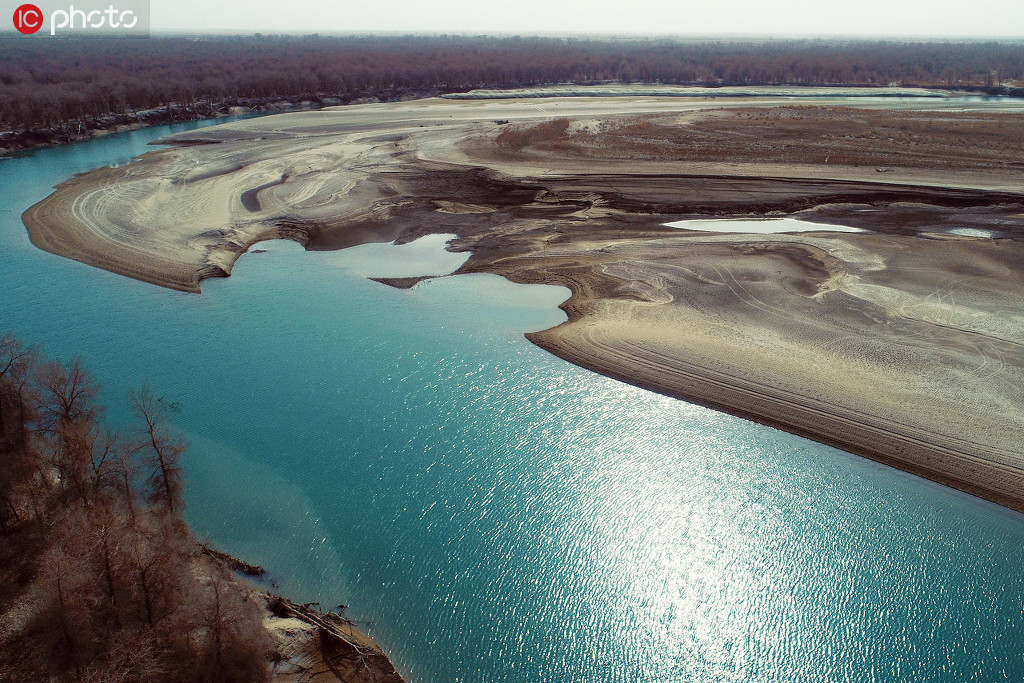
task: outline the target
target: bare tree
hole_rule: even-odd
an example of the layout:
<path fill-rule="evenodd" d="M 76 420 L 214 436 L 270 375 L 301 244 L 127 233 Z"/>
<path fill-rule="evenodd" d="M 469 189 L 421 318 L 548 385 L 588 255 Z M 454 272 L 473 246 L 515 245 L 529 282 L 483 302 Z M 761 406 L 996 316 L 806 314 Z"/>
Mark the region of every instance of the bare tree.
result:
<path fill-rule="evenodd" d="M 69 514 L 53 529 L 54 541 L 41 558 L 39 579 L 33 586 L 31 602 L 34 606 L 33 619 L 28 629 L 35 639 L 49 648 L 46 665 L 78 672 L 83 662 L 89 658 L 93 633 L 89 609 L 91 594 L 89 577 L 82 561 L 82 543 L 78 534 L 80 518 Z"/>
<path fill-rule="evenodd" d="M 153 396 L 151 391 L 147 385 L 139 391 L 133 391 L 129 394 L 132 405 L 143 421 L 143 458 L 150 468 L 148 480 L 150 491 L 150 500 L 160 502 L 172 515 L 181 513 L 181 498 L 182 470 L 179 464 L 180 458 L 185 449 L 184 445 L 170 436 L 167 426 L 167 414 L 171 410 L 166 402 Z"/>
<path fill-rule="evenodd" d="M 0 444 L 13 438 L 18 439 L 15 446 L 25 441 L 28 418 L 26 393 L 31 375 L 30 371 L 36 362 L 36 354 L 32 349 L 22 346 L 20 342 L 11 335 L 2 335 L 0 339 Z"/>
<path fill-rule="evenodd" d="M 227 683 L 264 680 L 266 676 L 266 667 L 260 663 L 266 661 L 272 649 L 272 644 L 265 629 L 260 626 L 261 618 L 260 611 L 240 587 L 231 580 L 227 572 L 221 567 L 211 565 L 208 569 L 210 578 L 198 587 L 196 599 L 202 636 L 201 668 L 213 679 Z"/>
<path fill-rule="evenodd" d="M 10 525 L 19 523 L 22 518 L 20 507 L 24 502 L 26 490 L 33 474 L 38 470 L 37 451 L 29 446 L 29 435 L 28 424 L 31 419 L 30 401 L 32 369 L 36 361 L 35 352 L 21 345 L 13 336 L 3 334 L 0 338 L 0 457 L 3 465 L 0 469 L 0 533 L 7 530 Z"/>
<path fill-rule="evenodd" d="M 95 403 L 99 393 L 98 386 L 76 357 L 66 368 L 58 363 L 47 363 L 39 369 L 39 382 L 41 386 L 41 425 L 44 429 L 53 430 L 66 423 L 92 421 L 98 416 L 99 411 Z"/>

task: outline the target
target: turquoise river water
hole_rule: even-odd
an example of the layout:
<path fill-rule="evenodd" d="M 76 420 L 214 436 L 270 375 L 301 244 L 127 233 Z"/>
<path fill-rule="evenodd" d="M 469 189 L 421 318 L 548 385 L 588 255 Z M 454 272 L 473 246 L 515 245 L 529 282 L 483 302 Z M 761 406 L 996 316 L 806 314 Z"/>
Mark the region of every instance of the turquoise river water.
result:
<path fill-rule="evenodd" d="M 175 127 L 131 132 L 0 161 L 0 326 L 61 359 L 79 354 L 103 384 L 111 420 L 124 420 L 124 390 L 145 381 L 183 407 L 176 422 L 188 443 L 186 514 L 197 533 L 229 552 L 267 568 L 284 593 L 298 600 L 350 605 L 349 613 L 382 643 L 409 681 L 1024 681 L 1024 516 L 832 448 L 588 373 L 532 346 L 521 335 L 559 323 L 566 289 L 513 285 L 492 275 L 443 278 L 403 292 L 366 279 L 389 249 L 310 254 L 291 243 L 268 242 L 266 253 L 244 255 L 230 279 L 205 282 L 203 295 L 188 295 L 133 281 L 41 252 L 27 240 L 19 214 L 70 174 L 129 160 Z M 430 243 L 411 257 L 451 269 L 459 258 L 429 253 Z"/>

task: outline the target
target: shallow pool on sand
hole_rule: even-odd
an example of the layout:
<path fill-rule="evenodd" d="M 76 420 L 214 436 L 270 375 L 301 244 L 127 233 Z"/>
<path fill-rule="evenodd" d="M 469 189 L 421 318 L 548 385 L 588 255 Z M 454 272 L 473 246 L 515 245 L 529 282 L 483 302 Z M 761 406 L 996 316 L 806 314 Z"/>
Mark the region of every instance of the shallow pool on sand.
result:
<path fill-rule="evenodd" d="M 819 231 L 838 232 L 864 232 L 859 228 L 827 224 L 821 224 L 790 218 L 774 218 L 772 219 L 709 219 L 683 220 L 666 223 L 666 226 L 684 230 L 735 233 L 762 234 Z"/>

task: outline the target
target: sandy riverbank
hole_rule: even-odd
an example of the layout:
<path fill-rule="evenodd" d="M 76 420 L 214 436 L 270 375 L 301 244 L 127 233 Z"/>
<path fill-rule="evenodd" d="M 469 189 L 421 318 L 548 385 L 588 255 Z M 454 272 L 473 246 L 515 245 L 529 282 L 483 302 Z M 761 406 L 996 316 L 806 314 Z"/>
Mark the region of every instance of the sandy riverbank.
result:
<path fill-rule="evenodd" d="M 568 323 L 530 338 L 565 359 L 641 386 L 720 408 L 857 452 L 1018 509 L 1024 509 L 1024 276 L 1024 167 L 1020 163 L 1020 113 L 1003 111 L 959 112 L 941 97 L 891 108 L 874 100 L 836 109 L 812 98 L 713 101 L 687 98 L 591 97 L 514 100 L 427 100 L 262 117 L 177 137 L 178 147 L 148 155 L 135 164 L 74 177 L 23 215 L 33 241 L 44 249 L 163 286 L 197 292 L 202 278 L 229 274 L 234 260 L 256 240 L 287 236 L 314 248 L 337 248 L 369 241 L 408 240 L 433 232 L 457 233 L 452 249 L 474 252 L 461 272 L 492 271 L 518 281 L 569 285 Z M 670 219 L 707 216 L 792 216 L 871 230 L 852 234 L 736 235 L 682 232 L 661 226 Z M 949 228 L 995 229 L 995 239 L 949 235 Z"/>

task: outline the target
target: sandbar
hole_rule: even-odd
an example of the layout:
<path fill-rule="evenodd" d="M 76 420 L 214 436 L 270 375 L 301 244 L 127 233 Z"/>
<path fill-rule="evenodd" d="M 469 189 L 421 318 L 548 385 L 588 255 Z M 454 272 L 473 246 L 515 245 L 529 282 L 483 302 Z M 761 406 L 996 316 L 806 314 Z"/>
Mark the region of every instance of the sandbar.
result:
<path fill-rule="evenodd" d="M 23 215 L 33 242 L 43 249 L 162 286 L 198 293 L 204 278 L 229 275 L 234 261 L 258 240 L 291 238 L 311 249 L 336 249 L 369 242 L 408 242 L 429 234 L 454 233 L 449 250 L 471 254 L 459 273 L 490 272 L 518 281 L 570 287 L 567 323 L 528 337 L 557 356 L 606 375 L 816 439 L 1024 511 L 1024 329 L 1024 107 L 1007 105 L 967 112 L 939 96 L 889 106 L 874 99 L 837 103 L 833 98 L 661 97 L 641 94 L 585 97 L 550 96 L 444 99 L 352 106 L 241 121 L 172 137 L 165 148 L 118 169 L 101 169 L 70 179 Z M 664 225 L 675 220 L 729 218 L 787 218 L 863 229 L 855 233 L 738 234 L 681 231 Z"/>

